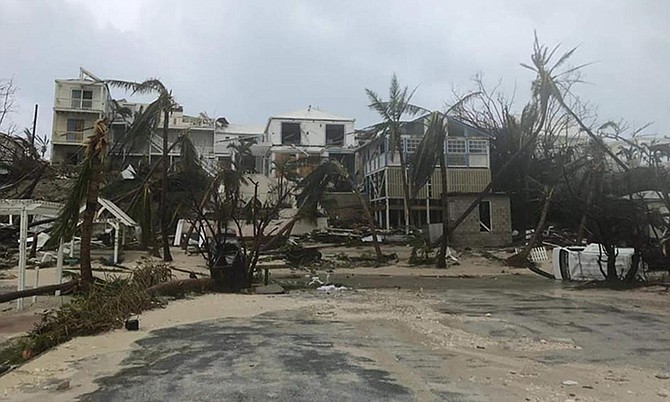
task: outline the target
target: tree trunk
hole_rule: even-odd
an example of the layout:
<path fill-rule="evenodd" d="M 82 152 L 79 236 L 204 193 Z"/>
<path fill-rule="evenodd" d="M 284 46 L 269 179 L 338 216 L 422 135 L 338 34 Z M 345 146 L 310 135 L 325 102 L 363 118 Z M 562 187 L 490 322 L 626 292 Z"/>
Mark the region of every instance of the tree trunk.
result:
<path fill-rule="evenodd" d="M 0 294 L 0 303 L 3 303 L 15 300 L 21 298 L 42 295 L 53 295 L 55 291 L 59 290 L 64 293 L 76 287 L 78 282 L 76 281 L 71 281 L 60 284 L 57 284 L 45 286 L 18 291 Z"/>
<path fill-rule="evenodd" d="M 539 239 L 540 235 L 544 228 L 546 221 L 546 219 L 553 195 L 555 187 L 552 187 L 549 191 L 545 198 L 544 204 L 541 213 L 540 218 L 536 226 L 533 234 L 531 238 L 519 257 L 520 261 L 526 261 L 530 252 Z"/>
<path fill-rule="evenodd" d="M 405 233 L 409 235 L 411 224 L 410 202 L 409 189 L 407 179 L 407 169 L 401 144 L 398 141 L 397 147 L 397 151 L 399 154 L 400 163 L 401 167 L 401 179 L 403 191 L 404 217 L 405 215 Z"/>
<path fill-rule="evenodd" d="M 170 111 L 165 109 L 164 113 L 163 132 L 163 150 L 162 183 L 160 209 L 161 232 L 163 251 L 163 261 L 168 262 L 173 261 L 170 250 L 169 237 L 169 228 L 167 203 L 168 185 L 168 169 L 169 165 L 168 152 L 168 133 L 169 117 Z"/>
<path fill-rule="evenodd" d="M 364 210 L 364 212 L 370 231 L 372 235 L 372 240 L 376 255 L 377 262 L 383 262 L 383 254 L 377 238 L 377 233 L 374 220 L 371 213 L 367 200 L 363 196 L 353 182 L 352 183 L 353 189 L 359 200 Z"/>
<path fill-rule="evenodd" d="M 98 206 L 98 199 L 102 173 L 102 164 L 98 154 L 90 156 L 91 177 L 88 186 L 85 208 L 81 225 L 80 256 L 81 278 L 84 285 L 93 283 L 93 277 L 91 263 L 91 245 L 93 226 L 93 222 Z"/>
<path fill-rule="evenodd" d="M 616 259 L 617 257 L 616 246 L 609 244 L 611 245 L 603 245 L 606 251 L 607 259 L 608 257 L 607 264 L 607 273 L 606 282 L 618 282 L 619 278 L 616 269 Z"/>
<path fill-rule="evenodd" d="M 439 252 L 436 258 L 436 268 L 446 268 L 446 255 L 449 244 L 450 233 L 449 232 L 449 215 L 448 188 L 447 167 L 446 169 L 444 150 L 441 151 L 439 158 L 442 191 L 441 195 L 442 209 L 442 232 L 443 234 Z"/>

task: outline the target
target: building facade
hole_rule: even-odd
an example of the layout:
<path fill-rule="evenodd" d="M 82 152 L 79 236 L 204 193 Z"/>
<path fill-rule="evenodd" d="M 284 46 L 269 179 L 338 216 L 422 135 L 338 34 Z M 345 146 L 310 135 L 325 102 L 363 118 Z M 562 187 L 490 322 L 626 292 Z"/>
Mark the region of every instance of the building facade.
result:
<path fill-rule="evenodd" d="M 281 173 L 277 166 L 286 161 L 301 161 L 297 170 L 298 175 L 305 177 L 324 159 L 329 158 L 337 160 L 353 170 L 354 156 L 356 144 L 354 133 L 355 119 L 339 116 L 310 107 L 289 113 L 271 116 L 266 124 L 263 136 L 263 141 L 254 147 L 254 154 L 257 156 L 259 171 L 270 177 L 278 177 Z"/>
<path fill-rule="evenodd" d="M 100 118 L 109 114 L 112 106 L 110 95 L 102 80 L 81 67 L 79 77 L 75 79 L 59 79 L 55 81 L 55 87 L 51 144 L 51 159 L 53 163 L 76 164 L 83 159 L 83 147 L 95 121 Z"/>
<path fill-rule="evenodd" d="M 447 169 L 447 197 L 449 204 L 449 219 L 454 221 L 487 186 L 491 179 L 489 143 L 492 136 L 448 116 L 448 135 L 444 144 Z M 389 229 L 405 226 L 402 172 L 399 155 L 390 146 L 388 137 L 378 136 L 365 142 L 357 150 L 357 169 L 363 190 L 367 193 L 376 219 L 380 226 Z M 456 230 L 453 239 L 453 244 L 462 245 L 498 246 L 511 243 L 511 223 L 509 198 L 505 195 L 493 194 L 486 197 Z M 431 177 L 423 187 L 411 195 L 410 210 L 412 224 L 418 227 L 440 228 L 442 220 L 442 184 L 439 167 L 436 166 Z M 404 124 L 401 141 L 405 162 L 410 163 L 425 132 L 425 116 Z"/>

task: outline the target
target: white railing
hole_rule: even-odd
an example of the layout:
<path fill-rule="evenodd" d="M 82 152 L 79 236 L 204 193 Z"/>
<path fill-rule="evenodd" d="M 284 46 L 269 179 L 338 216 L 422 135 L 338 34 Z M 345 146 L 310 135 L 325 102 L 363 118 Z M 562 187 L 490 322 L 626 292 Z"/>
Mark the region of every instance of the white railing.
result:
<path fill-rule="evenodd" d="M 94 110 L 98 111 L 102 110 L 102 104 L 99 99 L 92 99 L 70 98 L 62 98 L 58 97 L 60 98 L 56 98 L 55 107 L 60 108 L 78 110 Z"/>
<path fill-rule="evenodd" d="M 63 131 L 59 132 L 55 132 L 51 142 L 58 143 L 83 143 L 87 136 L 86 132 L 80 131 Z"/>

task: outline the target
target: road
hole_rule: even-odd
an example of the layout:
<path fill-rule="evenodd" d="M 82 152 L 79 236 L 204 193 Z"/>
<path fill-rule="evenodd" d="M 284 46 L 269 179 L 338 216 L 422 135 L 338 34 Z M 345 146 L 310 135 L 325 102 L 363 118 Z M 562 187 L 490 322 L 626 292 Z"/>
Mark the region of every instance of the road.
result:
<path fill-rule="evenodd" d="M 548 280 L 526 276 L 470 279 L 369 277 L 336 279 L 363 288 L 385 288 L 331 293 L 301 292 L 288 296 L 314 301 L 311 307 L 267 313 L 250 318 L 227 318 L 158 330 L 140 341 L 117 374 L 99 379 L 100 389 L 81 398 L 92 401 L 211 401 L 353 401 L 372 400 L 395 401 L 428 400 L 464 401 L 569 400 L 665 400 L 670 381 L 663 378 L 670 369 L 670 320 L 662 298 L 625 298 L 623 293 L 607 291 L 578 291 Z"/>

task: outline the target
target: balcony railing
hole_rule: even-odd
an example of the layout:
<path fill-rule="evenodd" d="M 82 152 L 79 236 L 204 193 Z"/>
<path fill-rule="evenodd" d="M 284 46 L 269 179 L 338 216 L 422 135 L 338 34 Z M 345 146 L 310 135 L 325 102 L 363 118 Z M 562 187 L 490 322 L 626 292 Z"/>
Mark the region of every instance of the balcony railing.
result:
<path fill-rule="evenodd" d="M 81 131 L 66 131 L 64 132 L 55 132 L 51 142 L 56 143 L 73 143 L 71 144 L 77 143 L 82 144 L 87 137 L 86 133 Z"/>
<path fill-rule="evenodd" d="M 56 98 L 55 107 L 64 109 L 92 111 L 102 111 L 102 104 L 99 99 L 92 99 L 70 98 L 61 98 Z"/>

